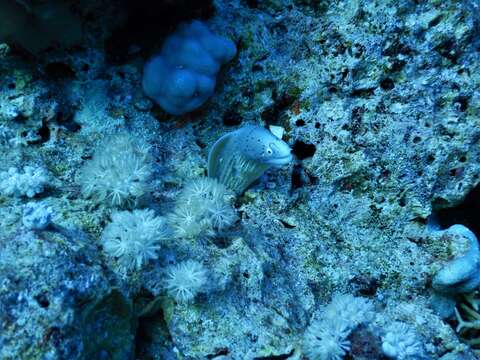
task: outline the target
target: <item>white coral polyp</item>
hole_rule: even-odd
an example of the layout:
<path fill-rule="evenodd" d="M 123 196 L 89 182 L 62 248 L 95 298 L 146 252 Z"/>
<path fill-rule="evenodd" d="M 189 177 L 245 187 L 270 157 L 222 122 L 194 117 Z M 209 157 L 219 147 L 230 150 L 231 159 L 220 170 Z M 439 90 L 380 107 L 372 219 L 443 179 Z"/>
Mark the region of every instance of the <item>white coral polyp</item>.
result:
<path fill-rule="evenodd" d="M 418 336 L 414 330 L 410 328 L 406 323 L 397 322 L 389 326 L 385 335 L 382 339 L 382 350 L 384 354 L 390 358 L 401 360 L 415 358 L 420 356 L 422 352 L 422 346 L 419 340 Z"/>
<path fill-rule="evenodd" d="M 210 235 L 218 231 L 224 230 L 231 226 L 235 221 L 237 217 L 235 211 L 230 203 L 232 196 L 224 186 L 214 179 L 208 178 L 200 178 L 192 181 L 180 192 L 174 211 L 169 217 L 169 221 L 176 237 L 181 238 L 192 238 L 204 234 Z"/>
<path fill-rule="evenodd" d="M 201 263 L 192 260 L 188 260 L 169 267 L 166 272 L 165 287 L 169 295 L 179 302 L 186 302 L 192 300 L 199 291 L 205 284 L 207 280 L 206 271 Z"/>
<path fill-rule="evenodd" d="M 233 208 L 229 205 L 220 203 L 215 205 L 208 208 L 208 217 L 210 218 L 211 226 L 216 230 L 223 230 L 231 226 L 235 221 L 237 217 Z"/>
<path fill-rule="evenodd" d="M 124 271 L 129 271 L 135 269 L 139 269 L 148 261 L 157 258 L 157 251 L 160 247 L 160 243 L 168 238 L 168 232 L 166 224 L 166 220 L 162 217 L 155 217 L 153 210 L 133 210 L 132 212 L 128 211 L 117 212 L 112 215 L 112 221 L 104 230 L 102 236 L 102 242 L 104 251 L 110 256 L 118 258 L 118 262 Z"/>
<path fill-rule="evenodd" d="M 310 360 L 339 360 L 343 358 L 350 349 L 350 343 L 347 339 L 349 332 L 347 325 L 343 321 L 333 322 L 326 322 L 317 320 L 310 325 L 305 334 L 303 345 L 304 352 Z"/>
<path fill-rule="evenodd" d="M 350 349 L 350 343 L 348 339 L 349 334 L 360 324 L 370 322 L 374 318 L 373 305 L 370 300 L 360 297 L 355 297 L 349 294 L 338 294 L 333 297 L 331 302 L 326 306 L 318 319 L 314 321 L 306 331 L 304 336 L 303 347 L 304 352 L 310 360 L 338 360 L 343 358 Z"/>
<path fill-rule="evenodd" d="M 173 229 L 175 236 L 181 238 L 192 238 L 197 236 L 205 230 L 200 217 L 193 207 L 184 205 L 182 206 L 178 206 L 175 208 L 173 213 L 169 215 L 169 221 Z"/>
<path fill-rule="evenodd" d="M 126 134 L 119 134 L 99 146 L 95 152 L 92 160 L 86 162 L 81 170 L 77 179 L 82 187 L 82 191 L 85 196 L 94 198 L 95 201 L 100 202 L 106 201 L 114 206 L 120 206 L 129 203 L 136 203 L 149 189 L 150 182 L 153 171 L 152 166 L 152 161 L 147 144 L 132 138 Z"/>
<path fill-rule="evenodd" d="M 337 294 L 332 299 L 331 303 L 326 306 L 324 311 L 323 318 L 331 321 L 340 319 L 347 323 L 350 330 L 351 330 L 360 324 L 373 320 L 374 315 L 373 306 L 370 300 L 360 297 L 356 297 L 350 294 Z"/>
<path fill-rule="evenodd" d="M 229 195 L 227 190 L 224 186 L 214 179 L 203 177 L 194 180 L 188 183 L 185 187 L 181 193 L 179 197 L 179 202 L 183 202 L 188 203 L 200 201 L 219 202 L 223 202 L 228 195 Z"/>

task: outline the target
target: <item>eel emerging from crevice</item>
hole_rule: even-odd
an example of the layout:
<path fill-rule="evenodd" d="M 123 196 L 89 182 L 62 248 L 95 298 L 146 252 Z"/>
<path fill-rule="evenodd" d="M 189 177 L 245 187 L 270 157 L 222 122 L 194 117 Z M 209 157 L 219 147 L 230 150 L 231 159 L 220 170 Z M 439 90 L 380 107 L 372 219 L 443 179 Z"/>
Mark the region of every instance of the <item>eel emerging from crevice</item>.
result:
<path fill-rule="evenodd" d="M 280 167 L 289 163 L 292 159 L 292 152 L 287 143 L 277 137 L 266 129 L 261 127 L 248 125 L 237 130 L 226 134 L 216 141 L 210 151 L 208 159 L 208 176 L 214 178 L 231 190 L 238 194 L 242 193 L 270 167 Z"/>

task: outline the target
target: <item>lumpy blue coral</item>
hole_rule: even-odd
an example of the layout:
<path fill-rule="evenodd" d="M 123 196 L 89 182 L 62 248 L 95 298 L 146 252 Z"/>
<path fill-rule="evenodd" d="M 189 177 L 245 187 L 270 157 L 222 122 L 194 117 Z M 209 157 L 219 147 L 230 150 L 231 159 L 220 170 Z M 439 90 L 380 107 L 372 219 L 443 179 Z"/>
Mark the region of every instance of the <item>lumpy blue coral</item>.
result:
<path fill-rule="evenodd" d="M 221 65 L 228 62 L 235 56 L 236 50 L 235 44 L 230 40 L 214 34 L 202 23 L 198 21 L 186 24 L 181 24 L 176 31 L 165 40 L 160 53 L 155 55 L 146 63 L 143 74 L 143 88 L 146 94 L 157 102 L 167 112 L 174 115 L 180 115 L 194 110 L 204 104 L 215 91 L 216 77 Z"/>

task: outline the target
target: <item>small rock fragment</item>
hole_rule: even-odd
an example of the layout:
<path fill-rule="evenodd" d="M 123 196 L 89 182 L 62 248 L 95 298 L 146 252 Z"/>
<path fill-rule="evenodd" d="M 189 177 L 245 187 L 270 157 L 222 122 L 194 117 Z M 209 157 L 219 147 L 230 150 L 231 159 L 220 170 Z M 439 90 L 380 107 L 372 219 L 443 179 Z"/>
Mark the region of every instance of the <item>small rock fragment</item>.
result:
<path fill-rule="evenodd" d="M 46 205 L 42 203 L 30 202 L 25 205 L 23 212 L 23 216 L 22 221 L 25 227 L 31 230 L 43 230 L 47 228 L 50 224 L 54 213 L 53 208 Z"/>

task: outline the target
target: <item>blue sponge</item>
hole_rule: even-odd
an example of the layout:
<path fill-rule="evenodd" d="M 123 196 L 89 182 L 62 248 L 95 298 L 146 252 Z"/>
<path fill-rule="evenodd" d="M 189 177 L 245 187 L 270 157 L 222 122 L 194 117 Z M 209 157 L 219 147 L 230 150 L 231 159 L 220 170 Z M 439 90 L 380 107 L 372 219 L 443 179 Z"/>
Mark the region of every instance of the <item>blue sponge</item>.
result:
<path fill-rule="evenodd" d="M 216 35 L 209 31 L 204 24 L 198 21 L 181 24 L 175 32 L 166 39 L 159 54 L 152 57 L 145 66 L 143 76 L 143 88 L 145 93 L 154 100 L 167 112 L 174 115 L 180 115 L 194 110 L 204 104 L 214 92 L 217 74 L 221 65 L 231 60 L 236 54 L 235 44 L 230 40 Z"/>

